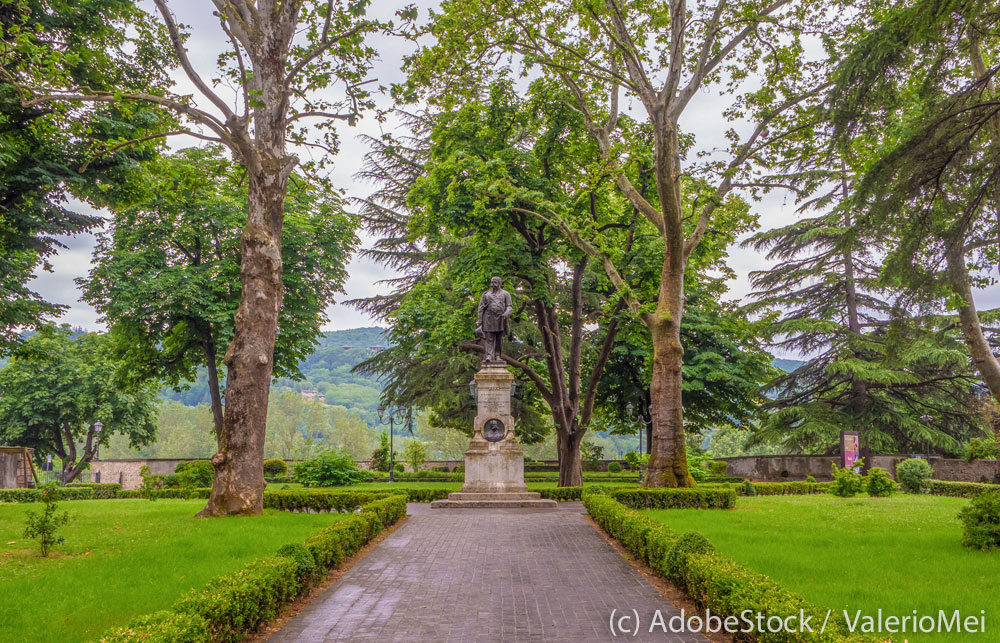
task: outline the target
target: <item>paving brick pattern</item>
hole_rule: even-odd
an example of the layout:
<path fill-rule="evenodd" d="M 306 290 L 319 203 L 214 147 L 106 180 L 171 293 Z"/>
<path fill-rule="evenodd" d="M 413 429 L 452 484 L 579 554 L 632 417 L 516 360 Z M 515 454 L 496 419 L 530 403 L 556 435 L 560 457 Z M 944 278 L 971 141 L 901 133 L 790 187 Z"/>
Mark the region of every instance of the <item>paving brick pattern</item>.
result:
<path fill-rule="evenodd" d="M 657 641 L 663 643 L 706 641 L 699 635 L 646 631 L 658 609 L 665 620 L 679 612 L 603 539 L 585 519 L 581 503 L 561 503 L 555 512 L 526 509 L 430 509 L 427 505 L 409 504 L 410 518 L 269 640 L 274 642 L 371 641 L 513 642 L 530 641 Z M 626 615 L 638 614 L 641 627 L 638 635 L 612 634 L 608 623 L 613 610 Z"/>

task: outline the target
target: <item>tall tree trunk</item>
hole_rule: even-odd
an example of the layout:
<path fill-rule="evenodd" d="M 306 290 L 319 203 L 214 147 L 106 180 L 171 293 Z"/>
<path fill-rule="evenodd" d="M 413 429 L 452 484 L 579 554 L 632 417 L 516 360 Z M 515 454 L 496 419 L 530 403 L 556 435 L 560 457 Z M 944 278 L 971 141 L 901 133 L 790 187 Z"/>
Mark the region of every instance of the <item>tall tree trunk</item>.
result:
<path fill-rule="evenodd" d="M 288 178 L 298 159 L 286 154 L 287 119 L 289 98 L 285 80 L 289 44 L 294 33 L 295 14 L 288 14 L 282 19 L 275 8 L 273 16 L 259 24 L 256 45 L 247 52 L 253 61 L 254 73 L 250 83 L 259 94 L 259 102 L 253 109 L 253 132 L 235 140 L 248 175 L 248 219 L 241 238 L 241 299 L 234 321 L 234 335 L 224 358 L 227 369 L 227 394 L 218 452 L 212 457 L 215 473 L 211 495 L 200 516 L 214 516 L 262 513 L 264 486 L 263 461 L 267 410 L 279 313 L 283 296 L 281 242 Z"/>
<path fill-rule="evenodd" d="M 695 485 L 687 466 L 682 396 L 682 366 L 683 350 L 680 335 L 684 303 L 685 241 L 683 226 L 684 215 L 680 194 L 680 159 L 676 123 L 669 121 L 663 112 L 655 112 L 651 115 L 654 123 L 654 155 L 658 194 L 663 214 L 661 231 L 665 242 L 664 264 L 661 273 L 656 312 L 644 316 L 643 321 L 650 330 L 653 348 L 653 359 L 650 390 L 651 404 L 650 408 L 652 441 L 645 481 L 647 487 L 689 487 Z"/>
<path fill-rule="evenodd" d="M 850 250 L 845 250 L 844 255 L 845 285 L 845 297 L 848 319 L 848 330 L 855 335 L 860 335 L 862 330 L 859 313 L 855 269 L 853 256 Z M 859 417 L 868 407 L 868 383 L 862 380 L 852 379 L 851 386 L 851 399 L 849 406 L 853 417 Z M 865 426 L 859 423 L 855 428 L 858 430 L 860 439 L 860 454 L 862 458 L 862 473 L 866 474 L 872 465 L 872 452 Z M 845 218 L 845 228 L 851 228 L 853 224 L 849 213 Z M 848 188 L 846 178 L 842 178 L 842 189 L 846 196 Z M 855 349 L 854 354 L 856 358 L 864 358 L 860 351 Z"/>
<path fill-rule="evenodd" d="M 215 344 L 212 339 L 208 339 L 203 342 L 203 347 L 206 357 L 206 362 L 208 374 L 208 385 L 210 397 L 210 402 L 213 419 L 213 425 L 217 443 L 222 433 L 223 423 L 224 419 L 221 392 L 219 383 L 217 357 Z"/>
<path fill-rule="evenodd" d="M 580 447 L 582 442 L 583 432 L 572 432 L 557 427 L 557 450 L 559 461 L 559 487 L 579 487 L 583 485 Z"/>
<path fill-rule="evenodd" d="M 278 318 L 282 297 L 281 231 L 287 180 L 276 160 L 249 171 L 249 218 L 241 240 L 241 301 L 236 315 L 233 339 L 225 356 L 227 371 L 227 396 L 222 431 L 219 437 L 219 451 L 211 458 L 216 470 L 211 495 L 206 506 L 198 515 L 209 516 L 261 513 L 264 487 L 263 458 L 269 390 L 273 367 L 273 357 Z"/>

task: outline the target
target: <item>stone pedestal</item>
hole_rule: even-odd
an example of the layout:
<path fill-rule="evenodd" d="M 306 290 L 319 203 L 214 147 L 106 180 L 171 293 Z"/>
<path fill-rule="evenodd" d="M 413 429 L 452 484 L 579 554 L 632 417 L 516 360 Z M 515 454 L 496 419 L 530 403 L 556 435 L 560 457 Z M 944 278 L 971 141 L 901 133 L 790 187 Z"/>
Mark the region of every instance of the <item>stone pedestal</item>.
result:
<path fill-rule="evenodd" d="M 524 456 L 515 435 L 513 418 L 511 414 L 511 394 L 514 378 L 504 364 L 485 364 L 475 376 L 477 388 L 477 415 L 474 422 L 474 435 L 465 454 L 465 480 L 461 492 L 449 494 L 449 498 L 431 503 L 432 508 L 529 507 L 556 508 L 555 501 L 541 499 L 537 492 L 529 492 L 524 482 Z"/>

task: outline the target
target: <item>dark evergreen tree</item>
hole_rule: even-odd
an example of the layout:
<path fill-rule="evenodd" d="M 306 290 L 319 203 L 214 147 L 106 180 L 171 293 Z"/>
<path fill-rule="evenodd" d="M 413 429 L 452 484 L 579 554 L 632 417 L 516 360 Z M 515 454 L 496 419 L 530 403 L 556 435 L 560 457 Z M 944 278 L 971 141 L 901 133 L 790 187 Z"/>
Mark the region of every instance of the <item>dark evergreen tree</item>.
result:
<path fill-rule="evenodd" d="M 755 302 L 747 307 L 750 312 L 774 311 L 769 330 L 778 349 L 808 356 L 807 363 L 774 379 L 768 386 L 773 399 L 764 406 L 767 413 L 750 444 L 772 443 L 792 452 L 827 452 L 836 447 L 840 430 L 859 430 L 863 454 L 923 452 L 929 448 L 948 454 L 960 453 L 963 441 L 982 430 L 974 394 L 975 376 L 953 323 L 946 318 L 919 314 L 889 298 L 879 283 L 878 245 L 858 241 L 850 208 L 850 182 L 844 176 L 833 190 L 811 203 L 829 212 L 753 236 L 745 243 L 759 250 L 768 249 L 767 259 L 777 262 L 769 271 L 751 273 Z"/>

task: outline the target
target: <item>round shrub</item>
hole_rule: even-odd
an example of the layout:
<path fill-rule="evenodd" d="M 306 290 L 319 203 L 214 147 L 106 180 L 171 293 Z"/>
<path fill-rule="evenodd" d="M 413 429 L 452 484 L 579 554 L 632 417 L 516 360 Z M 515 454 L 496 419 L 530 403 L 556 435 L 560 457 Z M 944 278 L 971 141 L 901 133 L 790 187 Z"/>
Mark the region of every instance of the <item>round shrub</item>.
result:
<path fill-rule="evenodd" d="M 266 478 L 273 478 L 286 476 L 288 469 L 287 464 L 282 459 L 266 459 L 263 463 L 264 474 Z"/>
<path fill-rule="evenodd" d="M 869 495 L 873 497 L 888 497 L 892 495 L 895 490 L 895 484 L 886 470 L 878 467 L 874 467 L 869 470 L 866 482 L 866 488 Z"/>
<path fill-rule="evenodd" d="M 742 485 L 742 491 L 743 495 L 748 497 L 752 497 L 757 495 L 756 489 L 750 480 L 746 478 Z"/>
<path fill-rule="evenodd" d="M 610 462 L 607 469 L 609 473 L 622 473 L 622 465 L 618 462 Z"/>
<path fill-rule="evenodd" d="M 933 470 L 930 464 L 926 460 L 917 458 L 913 458 L 902 461 L 896 466 L 896 478 L 904 490 L 909 493 L 926 493 L 929 489 L 929 484 L 933 474 Z"/>
<path fill-rule="evenodd" d="M 394 466 L 394 472 L 397 473 L 404 473 L 405 471 L 405 467 L 403 463 L 399 463 L 397 462 Z"/>
<path fill-rule="evenodd" d="M 810 474 L 806 476 L 805 481 L 805 482 L 810 483 L 816 483 L 817 481 L 815 477 Z"/>
<path fill-rule="evenodd" d="M 319 571 L 311 551 L 302 544 L 293 543 L 287 544 L 278 549 L 277 556 L 289 558 L 293 560 L 297 566 L 296 576 L 301 580 L 309 582 Z"/>
<path fill-rule="evenodd" d="M 966 547 L 979 550 L 992 550 L 1000 548 L 1000 493 L 992 492 L 985 492 L 973 497 L 969 506 L 965 507 L 959 514 L 959 518 L 964 526 L 962 544 Z"/>
<path fill-rule="evenodd" d="M 668 552 L 663 563 L 664 567 L 663 572 L 667 577 L 677 580 L 683 580 L 687 570 L 687 559 L 690 554 L 701 553 L 714 553 L 714 547 L 701 532 L 692 531 L 682 534 Z"/>

